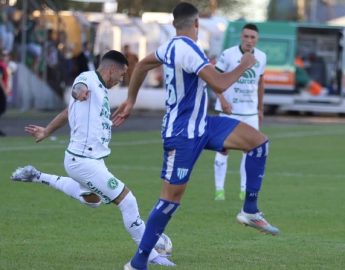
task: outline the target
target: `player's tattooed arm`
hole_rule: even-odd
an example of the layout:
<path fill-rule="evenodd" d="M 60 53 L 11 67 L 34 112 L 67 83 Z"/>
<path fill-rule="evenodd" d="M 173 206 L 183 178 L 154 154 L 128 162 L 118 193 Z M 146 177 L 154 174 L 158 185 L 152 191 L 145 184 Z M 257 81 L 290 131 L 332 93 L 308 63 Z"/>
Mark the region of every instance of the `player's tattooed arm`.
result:
<path fill-rule="evenodd" d="M 80 101 L 84 101 L 88 99 L 89 93 L 90 92 L 87 87 L 84 83 L 78 83 L 74 85 L 72 89 L 72 97 L 77 100 Z"/>

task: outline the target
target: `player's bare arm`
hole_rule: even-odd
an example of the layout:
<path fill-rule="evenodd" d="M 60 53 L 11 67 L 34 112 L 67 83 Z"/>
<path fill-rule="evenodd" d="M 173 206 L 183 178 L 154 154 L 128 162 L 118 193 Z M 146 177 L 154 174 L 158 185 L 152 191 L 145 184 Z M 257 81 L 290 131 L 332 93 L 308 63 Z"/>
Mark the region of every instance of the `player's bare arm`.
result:
<path fill-rule="evenodd" d="M 259 123 L 259 127 L 263 126 L 262 125 L 263 120 L 264 116 L 264 105 L 263 101 L 265 88 L 264 90 L 264 80 L 263 75 L 261 75 L 258 84 L 258 109 Z"/>
<path fill-rule="evenodd" d="M 223 94 L 219 94 L 216 96 L 218 96 L 221 106 L 223 113 L 227 114 L 231 114 L 232 112 L 232 107 L 230 103 L 226 100 Z"/>
<path fill-rule="evenodd" d="M 136 65 L 131 78 L 128 90 L 128 96 L 126 101 L 120 105 L 116 111 L 112 115 L 112 121 L 114 126 L 120 126 L 130 114 L 136 101 L 137 96 L 140 88 L 144 80 L 147 75 L 148 71 L 160 66 L 162 64 L 157 59 L 153 53 L 147 56 L 139 62 Z"/>
<path fill-rule="evenodd" d="M 79 101 L 83 101 L 87 100 L 88 96 L 89 96 L 89 92 L 90 92 L 85 84 L 81 83 L 78 83 L 74 85 L 72 89 L 72 97 L 77 100 Z"/>
<path fill-rule="evenodd" d="M 34 125 L 29 125 L 25 127 L 25 131 L 34 137 L 36 143 L 40 142 L 49 136 L 57 130 L 66 124 L 68 120 L 68 109 L 66 108 L 61 112 L 45 127 Z"/>
<path fill-rule="evenodd" d="M 240 63 L 233 71 L 227 72 L 222 73 L 218 71 L 211 65 L 207 65 L 200 71 L 199 75 L 204 81 L 208 83 L 211 88 L 217 93 L 219 94 L 225 91 L 227 88 L 238 80 L 245 70 L 249 68 L 255 64 L 255 59 L 252 53 L 245 53 L 242 58 Z"/>

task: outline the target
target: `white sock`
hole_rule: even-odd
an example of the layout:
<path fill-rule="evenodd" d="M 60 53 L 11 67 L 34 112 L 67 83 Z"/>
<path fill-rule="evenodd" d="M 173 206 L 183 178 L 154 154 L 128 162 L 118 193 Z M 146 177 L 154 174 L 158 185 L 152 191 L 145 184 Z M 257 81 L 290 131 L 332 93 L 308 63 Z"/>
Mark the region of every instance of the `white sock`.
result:
<path fill-rule="evenodd" d="M 80 188 L 80 186 L 78 182 L 69 177 L 66 177 L 48 174 L 41 172 L 39 178 L 37 178 L 33 179 L 34 182 L 38 182 L 41 183 L 46 184 L 56 189 L 77 200 L 86 205 L 91 207 L 95 207 L 99 206 L 102 202 L 96 203 L 90 203 L 86 202 L 82 196 L 83 192 Z"/>
<path fill-rule="evenodd" d="M 120 209 L 125 227 L 127 231 L 136 244 L 138 247 L 139 245 L 145 230 L 145 224 L 143 220 L 142 220 L 140 216 L 136 199 L 132 193 L 133 192 L 129 192 L 123 200 L 119 203 L 118 208 Z M 149 261 L 158 256 L 157 251 L 153 249 L 149 257 Z"/>
<path fill-rule="evenodd" d="M 215 187 L 217 191 L 219 190 L 223 190 L 224 188 L 225 179 L 227 170 L 227 165 L 228 155 L 224 155 L 218 152 L 217 151 L 215 158 L 214 167 Z"/>
<path fill-rule="evenodd" d="M 243 154 L 240 167 L 240 190 L 242 191 L 246 191 L 246 179 L 247 181 L 245 166 L 246 153 L 243 153 Z"/>

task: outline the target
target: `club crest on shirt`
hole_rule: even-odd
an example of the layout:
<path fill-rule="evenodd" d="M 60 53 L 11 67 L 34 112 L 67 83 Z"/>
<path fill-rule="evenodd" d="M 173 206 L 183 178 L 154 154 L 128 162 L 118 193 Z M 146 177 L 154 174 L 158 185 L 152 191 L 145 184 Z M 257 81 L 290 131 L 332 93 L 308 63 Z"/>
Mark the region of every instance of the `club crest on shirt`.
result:
<path fill-rule="evenodd" d="M 185 168 L 177 168 L 177 175 L 180 180 L 181 180 L 185 177 L 187 176 L 189 169 Z"/>
<path fill-rule="evenodd" d="M 109 182 L 107 183 L 109 188 L 112 189 L 116 189 L 116 188 L 118 185 L 118 183 L 116 179 L 115 178 L 111 178 L 107 181 Z"/>

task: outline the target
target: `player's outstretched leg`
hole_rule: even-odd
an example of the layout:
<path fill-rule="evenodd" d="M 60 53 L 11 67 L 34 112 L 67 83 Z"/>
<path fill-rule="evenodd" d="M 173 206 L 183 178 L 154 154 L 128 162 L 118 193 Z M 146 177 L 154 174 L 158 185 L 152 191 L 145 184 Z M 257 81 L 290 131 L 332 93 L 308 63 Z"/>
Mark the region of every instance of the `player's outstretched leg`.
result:
<path fill-rule="evenodd" d="M 248 226 L 252 227 L 262 232 L 269 234 L 276 235 L 279 233 L 279 229 L 269 224 L 257 207 L 257 202 L 259 190 L 260 190 L 265 171 L 266 159 L 267 159 L 269 142 L 267 140 L 262 144 L 248 152 L 246 156 L 245 163 L 245 168 L 247 180 L 246 187 L 246 194 L 243 208 L 241 212 L 237 215 L 237 220 L 241 223 Z"/>
<path fill-rule="evenodd" d="M 38 182 L 38 179 L 41 173 L 41 172 L 37 170 L 37 169 L 30 165 L 28 165 L 24 167 L 19 167 L 12 173 L 11 178 L 13 181 L 32 182 Z"/>
<path fill-rule="evenodd" d="M 12 174 L 11 179 L 14 181 L 29 182 L 46 184 L 55 189 L 60 191 L 73 198 L 77 200 L 81 203 L 90 207 L 95 208 L 101 204 L 101 200 L 99 198 L 99 202 L 87 202 L 82 196 L 92 194 L 87 189 L 81 189 L 80 184 L 71 178 L 70 177 L 66 177 L 49 174 L 40 171 L 31 165 L 26 166 L 17 168 Z"/>

